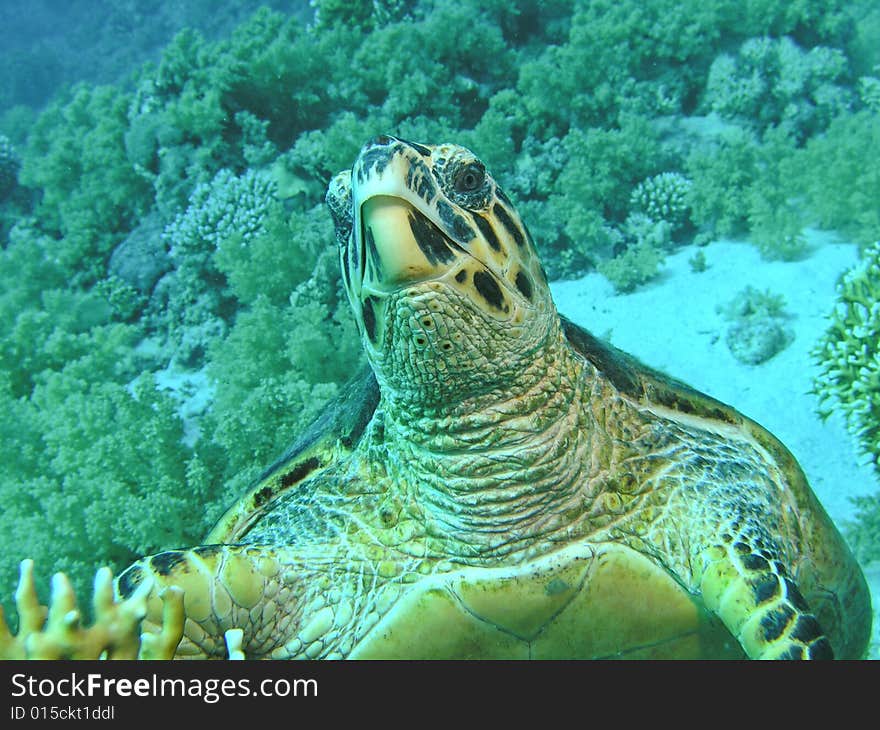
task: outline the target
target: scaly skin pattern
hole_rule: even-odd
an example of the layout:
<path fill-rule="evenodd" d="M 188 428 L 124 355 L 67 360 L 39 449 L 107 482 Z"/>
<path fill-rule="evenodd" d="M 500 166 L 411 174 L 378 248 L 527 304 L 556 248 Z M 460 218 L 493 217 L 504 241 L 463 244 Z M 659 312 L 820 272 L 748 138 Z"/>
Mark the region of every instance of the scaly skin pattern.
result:
<path fill-rule="evenodd" d="M 556 311 L 530 235 L 512 205 L 472 152 L 454 145 L 426 146 L 384 136 L 365 145 L 353 167 L 333 180 L 327 198 L 336 226 L 344 282 L 379 392 L 378 404 L 362 418 L 346 405 L 254 487 L 213 531 L 206 546 L 145 557 L 118 578 L 118 596 L 148 595 L 147 633 L 169 624 L 162 588 L 182 588 L 186 618 L 177 657 L 226 657 L 231 629 L 243 630 L 235 648 L 254 658 L 710 656 L 724 643 L 727 654 L 763 658 L 861 657 L 870 631 L 870 606 L 862 573 L 781 443 L 733 410 L 649 371 L 561 320 Z"/>

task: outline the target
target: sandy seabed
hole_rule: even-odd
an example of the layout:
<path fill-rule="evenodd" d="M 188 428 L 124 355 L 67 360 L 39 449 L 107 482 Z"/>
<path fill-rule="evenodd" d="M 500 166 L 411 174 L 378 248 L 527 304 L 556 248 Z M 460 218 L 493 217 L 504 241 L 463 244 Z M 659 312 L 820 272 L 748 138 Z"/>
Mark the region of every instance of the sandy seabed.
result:
<path fill-rule="evenodd" d="M 817 414 L 818 399 L 810 391 L 819 369 L 809 354 L 825 331 L 835 303 L 837 279 L 858 261 L 858 247 L 825 232 L 807 231 L 812 250 L 801 260 L 792 262 L 766 261 L 749 242 L 718 241 L 700 249 L 690 246 L 681 248 L 667 258 L 660 276 L 629 294 L 616 294 L 610 282 L 595 272 L 577 280 L 553 282 L 551 288 L 559 311 L 578 324 L 645 362 L 732 406 L 764 426 L 784 442 L 799 461 L 813 489 L 836 524 L 841 527 L 855 516 L 851 497 L 871 494 L 880 489 L 877 477 L 846 428 L 843 417 L 835 413 L 824 422 Z M 734 358 L 725 340 L 729 322 L 719 310 L 733 300 L 746 286 L 783 295 L 793 342 L 762 365 L 747 365 Z M 880 658 L 880 566 L 877 562 L 864 567 L 872 593 L 875 616 L 871 658 Z M 689 260 L 702 249 L 708 268 L 703 272 L 693 272 Z"/>

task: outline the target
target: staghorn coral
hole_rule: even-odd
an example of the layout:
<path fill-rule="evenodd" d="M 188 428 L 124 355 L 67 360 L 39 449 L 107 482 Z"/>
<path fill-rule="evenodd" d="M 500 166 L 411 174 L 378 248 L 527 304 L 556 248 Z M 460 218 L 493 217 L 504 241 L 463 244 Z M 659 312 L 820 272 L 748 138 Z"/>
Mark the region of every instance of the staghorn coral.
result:
<path fill-rule="evenodd" d="M 140 633 L 141 622 L 147 613 L 147 595 L 150 587 L 147 582 L 123 602 L 114 597 L 111 571 L 107 568 L 99 569 L 95 576 L 93 595 L 93 624 L 86 626 L 72 586 L 63 572 L 53 575 L 51 599 L 48 606 L 40 605 L 33 576 L 33 560 L 23 560 L 20 567 L 20 578 L 15 597 L 19 621 L 18 631 L 13 634 L 6 622 L 0 606 L 0 659 L 104 659 L 119 660 L 142 659 L 171 659 L 183 636 L 184 612 L 183 591 L 173 586 L 161 594 L 162 612 L 161 623 L 154 632 Z"/>
<path fill-rule="evenodd" d="M 877 468 L 880 457 L 880 242 L 876 242 L 864 252 L 861 262 L 844 276 L 838 287 L 838 302 L 830 317 L 830 326 L 812 353 L 821 370 L 815 382 L 815 391 L 821 401 L 820 414 L 827 417 L 832 409 L 840 410 L 845 415 L 849 429 L 856 438 L 862 451 Z"/>
<path fill-rule="evenodd" d="M 819 397 L 819 414 L 825 419 L 834 411 L 841 411 L 861 451 L 880 473 L 880 242 L 876 242 L 863 253 L 862 261 L 844 276 L 838 286 L 838 301 L 830 317 L 829 327 L 811 354 L 821 370 L 814 383 L 814 393 Z M 866 561 L 880 558 L 880 492 L 854 499 L 857 519 L 848 526 L 848 536 L 858 555 Z"/>

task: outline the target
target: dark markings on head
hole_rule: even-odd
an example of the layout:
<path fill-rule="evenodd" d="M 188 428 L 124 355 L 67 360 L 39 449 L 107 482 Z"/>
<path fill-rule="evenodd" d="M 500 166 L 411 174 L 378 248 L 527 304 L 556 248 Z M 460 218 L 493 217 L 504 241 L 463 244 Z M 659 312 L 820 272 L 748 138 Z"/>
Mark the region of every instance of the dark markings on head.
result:
<path fill-rule="evenodd" d="M 376 331 L 376 319 L 372 297 L 366 297 L 363 302 L 363 313 L 362 317 L 365 331 L 370 341 L 375 343 Z"/>
<path fill-rule="evenodd" d="M 483 216 L 478 213 L 473 213 L 473 217 L 476 224 L 484 238 L 493 250 L 497 252 L 501 252 L 501 245 L 490 223 Z"/>
<path fill-rule="evenodd" d="M 459 214 L 446 201 L 442 200 L 437 203 L 438 212 L 442 223 L 447 229 L 452 231 L 453 237 L 460 242 L 468 242 L 472 237 L 472 230 L 463 217 Z"/>
<path fill-rule="evenodd" d="M 374 273 L 377 278 L 381 278 L 382 270 L 383 272 L 382 262 L 377 249 L 374 236 L 371 227 L 367 226 L 365 230 L 365 242 L 367 254 L 372 262 L 374 269 Z"/>
<path fill-rule="evenodd" d="M 793 610 L 786 605 L 782 605 L 767 613 L 761 620 L 761 626 L 763 637 L 768 643 L 777 640 L 783 633 L 795 615 Z"/>
<path fill-rule="evenodd" d="M 345 246 L 352 230 L 352 224 L 350 211 L 338 211 L 334 205 L 329 206 L 334 225 L 338 246 Z"/>
<path fill-rule="evenodd" d="M 346 250 L 349 263 L 349 267 L 354 273 L 359 273 L 361 269 L 361 262 L 358 247 L 354 246 L 348 246 Z"/>
<path fill-rule="evenodd" d="M 417 159 L 412 162 L 407 172 L 406 185 L 417 194 L 420 198 L 428 203 L 432 202 L 436 196 L 436 186 L 426 165 L 420 160 Z"/>
<path fill-rule="evenodd" d="M 460 283 L 463 283 L 467 278 L 467 270 L 462 268 L 455 276 L 455 280 Z"/>
<path fill-rule="evenodd" d="M 797 620 L 794 627 L 791 632 L 790 637 L 795 640 L 805 644 L 808 644 L 822 635 L 822 630 L 817 620 L 811 615 L 800 615 Z"/>
<path fill-rule="evenodd" d="M 447 263 L 455 259 L 455 254 L 441 231 L 425 216 L 418 210 L 413 209 L 409 214 L 410 226 L 416 242 L 430 264 Z"/>
<path fill-rule="evenodd" d="M 286 488 L 300 481 L 320 465 L 320 463 L 317 457 L 311 457 L 297 465 L 291 470 L 281 476 L 281 486 Z"/>
<path fill-rule="evenodd" d="M 515 280 L 515 285 L 520 292 L 527 300 L 531 301 L 533 292 L 531 281 L 528 276 L 521 270 L 517 272 Z"/>
<path fill-rule="evenodd" d="M 166 576 L 170 574 L 173 569 L 178 565 L 185 562 L 186 558 L 184 553 L 180 551 L 166 551 L 155 555 L 150 558 L 150 566 L 156 573 L 162 576 Z"/>
<path fill-rule="evenodd" d="M 132 595 L 138 586 L 142 583 L 144 576 L 142 568 L 137 565 L 132 565 L 119 576 L 117 583 L 118 588 L 121 598 L 126 599 Z"/>
<path fill-rule="evenodd" d="M 432 203 L 437 194 L 436 188 L 434 183 L 428 175 L 422 175 L 419 180 L 418 184 L 415 188 L 415 192 L 424 200 L 428 203 Z"/>
<path fill-rule="evenodd" d="M 496 194 L 498 198 L 509 206 L 513 207 L 511 202 L 509 198 L 500 187 L 496 185 L 495 190 Z"/>
<path fill-rule="evenodd" d="M 473 278 L 474 284 L 477 290 L 491 307 L 501 310 L 504 304 L 504 296 L 498 284 L 493 276 L 486 271 L 481 270 L 474 273 Z"/>
<path fill-rule="evenodd" d="M 808 647 L 808 655 L 811 660 L 830 660 L 834 659 L 834 652 L 828 639 L 823 637 Z"/>
<path fill-rule="evenodd" d="M 273 497 L 273 489 L 267 485 L 255 493 L 252 500 L 254 507 L 260 507 L 268 502 Z"/>
<path fill-rule="evenodd" d="M 397 140 L 411 147 L 417 152 L 424 157 L 429 158 L 431 157 L 431 151 L 427 148 L 417 143 L 415 143 L 399 137 L 396 137 Z"/>
<path fill-rule="evenodd" d="M 394 147 L 380 146 L 373 146 L 363 152 L 360 158 L 360 166 L 358 170 L 358 182 L 363 183 L 367 176 L 375 169 L 376 174 L 381 174 L 387 166 L 393 155 L 394 151 Z M 386 138 L 376 138 L 381 140 Z"/>
<path fill-rule="evenodd" d="M 768 575 L 753 586 L 756 603 L 759 605 L 776 597 L 780 594 L 779 579 L 774 575 Z"/>
<path fill-rule="evenodd" d="M 495 215 L 519 247 L 525 247 L 525 239 L 522 230 L 516 224 L 505 208 L 496 202 L 493 207 L 493 211 Z"/>

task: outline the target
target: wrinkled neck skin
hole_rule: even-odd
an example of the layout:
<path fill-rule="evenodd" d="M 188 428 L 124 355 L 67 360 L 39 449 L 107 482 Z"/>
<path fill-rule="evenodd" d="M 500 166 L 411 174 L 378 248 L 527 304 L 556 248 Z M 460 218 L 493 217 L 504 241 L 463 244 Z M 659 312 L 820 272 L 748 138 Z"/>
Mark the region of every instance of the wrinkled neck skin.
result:
<path fill-rule="evenodd" d="M 438 348 L 412 357 L 405 346 L 391 349 L 404 357 L 374 365 L 383 395 L 363 450 L 369 462 L 379 467 L 396 489 L 403 488 L 431 534 L 445 536 L 444 549 L 463 556 L 507 555 L 539 536 L 565 529 L 583 509 L 583 496 L 595 428 L 585 421 L 593 416 L 587 404 L 594 377 L 568 345 L 555 311 L 551 309 L 529 325 L 522 339 L 511 338 L 509 322 L 456 322 L 453 331 L 466 341 L 471 332 L 480 337 L 480 347 L 442 348 L 444 332 L 428 343 Z M 389 331 L 410 338 L 406 323 L 425 321 L 405 306 Z M 433 331 L 444 330 L 439 321 Z"/>

